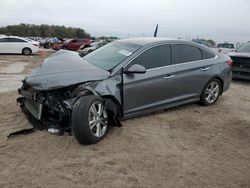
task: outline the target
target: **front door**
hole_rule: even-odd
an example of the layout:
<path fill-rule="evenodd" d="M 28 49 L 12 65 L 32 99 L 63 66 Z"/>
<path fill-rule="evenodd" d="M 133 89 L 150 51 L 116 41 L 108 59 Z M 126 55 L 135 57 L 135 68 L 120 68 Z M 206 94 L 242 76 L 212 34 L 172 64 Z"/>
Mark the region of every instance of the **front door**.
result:
<path fill-rule="evenodd" d="M 0 41 L 0 53 L 12 53 L 12 46 L 10 40 L 10 38 L 1 38 Z"/>
<path fill-rule="evenodd" d="M 127 115 L 138 112 L 148 110 L 155 107 L 159 107 L 164 104 L 171 101 L 174 97 L 175 83 L 175 71 L 174 66 L 171 66 L 172 60 L 171 45 L 167 44 L 168 45 L 161 45 L 153 47 L 145 51 L 140 55 L 133 60 L 125 69 L 129 67 L 134 64 L 138 64 L 144 66 L 146 69 L 146 73 L 142 74 L 138 74 L 134 73 L 123 74 L 123 86 L 124 108 L 124 113 Z"/>

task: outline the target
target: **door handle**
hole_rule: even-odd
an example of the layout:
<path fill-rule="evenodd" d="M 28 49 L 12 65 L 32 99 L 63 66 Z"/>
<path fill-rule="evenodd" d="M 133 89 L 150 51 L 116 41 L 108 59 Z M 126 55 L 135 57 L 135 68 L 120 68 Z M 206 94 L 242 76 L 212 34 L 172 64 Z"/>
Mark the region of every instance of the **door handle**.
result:
<path fill-rule="evenodd" d="M 163 78 L 165 79 L 170 79 L 175 77 L 175 75 L 168 75 Z"/>
<path fill-rule="evenodd" d="M 201 71 L 205 71 L 209 70 L 209 67 L 205 67 L 201 69 Z"/>

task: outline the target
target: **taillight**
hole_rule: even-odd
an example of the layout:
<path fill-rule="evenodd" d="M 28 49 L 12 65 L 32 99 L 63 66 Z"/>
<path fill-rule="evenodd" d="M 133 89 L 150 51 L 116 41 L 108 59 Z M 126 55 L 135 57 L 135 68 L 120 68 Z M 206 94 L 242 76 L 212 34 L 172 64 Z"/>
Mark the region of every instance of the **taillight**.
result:
<path fill-rule="evenodd" d="M 233 63 L 232 59 L 231 59 L 226 62 L 226 63 L 231 66 L 233 65 Z"/>

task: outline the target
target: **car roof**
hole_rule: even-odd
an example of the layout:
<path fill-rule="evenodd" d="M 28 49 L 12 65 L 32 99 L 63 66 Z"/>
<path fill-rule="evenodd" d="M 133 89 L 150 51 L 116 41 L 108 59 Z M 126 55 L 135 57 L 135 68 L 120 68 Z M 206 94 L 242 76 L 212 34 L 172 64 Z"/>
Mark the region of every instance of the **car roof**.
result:
<path fill-rule="evenodd" d="M 13 36 L 0 36 L 0 38 L 14 38 L 25 39 L 25 40 L 27 39 L 23 37 Z"/>
<path fill-rule="evenodd" d="M 119 40 L 119 42 L 123 42 L 132 43 L 140 45 L 144 45 L 143 46 L 145 45 L 157 43 L 162 42 L 177 41 L 185 41 L 183 40 L 173 38 L 169 38 L 157 37 L 142 37 L 140 38 L 131 38 Z"/>

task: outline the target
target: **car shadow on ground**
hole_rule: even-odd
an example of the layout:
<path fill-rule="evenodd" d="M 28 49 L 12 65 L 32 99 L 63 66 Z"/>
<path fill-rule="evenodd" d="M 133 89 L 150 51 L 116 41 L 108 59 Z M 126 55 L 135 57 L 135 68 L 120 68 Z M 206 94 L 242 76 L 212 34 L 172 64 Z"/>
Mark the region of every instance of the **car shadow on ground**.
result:
<path fill-rule="evenodd" d="M 239 79 L 237 78 L 238 79 L 233 79 L 232 82 L 236 84 L 240 84 L 250 86 L 250 80 Z"/>

